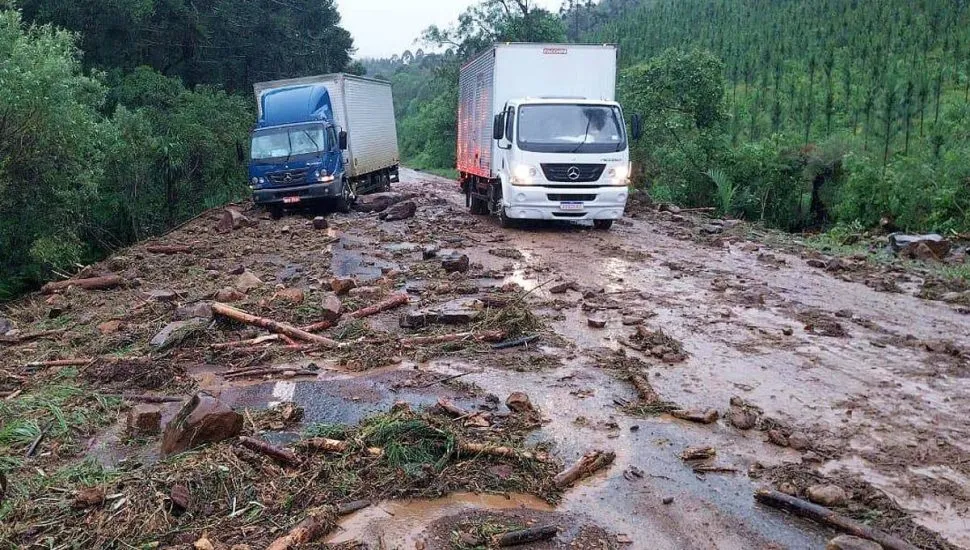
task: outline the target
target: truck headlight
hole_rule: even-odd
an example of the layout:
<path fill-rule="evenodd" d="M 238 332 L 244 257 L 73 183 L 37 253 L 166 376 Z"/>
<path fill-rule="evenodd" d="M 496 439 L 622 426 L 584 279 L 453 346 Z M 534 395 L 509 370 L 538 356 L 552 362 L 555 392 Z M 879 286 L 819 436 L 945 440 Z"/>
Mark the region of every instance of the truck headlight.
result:
<path fill-rule="evenodd" d="M 329 183 L 334 181 L 334 177 L 327 174 L 327 170 L 318 170 L 313 173 L 314 180 L 323 183 Z"/>
<path fill-rule="evenodd" d="M 259 178 L 257 177 L 253 177 L 251 180 L 251 185 L 254 186 L 255 186 L 259 184 Z"/>
<path fill-rule="evenodd" d="M 526 185 L 532 185 L 538 173 L 537 169 L 535 167 L 527 165 L 517 165 L 513 171 L 513 184 Z"/>
<path fill-rule="evenodd" d="M 618 166 L 609 169 L 608 176 L 611 180 L 611 185 L 627 185 L 629 176 L 631 171 L 629 165 L 624 165 Z"/>

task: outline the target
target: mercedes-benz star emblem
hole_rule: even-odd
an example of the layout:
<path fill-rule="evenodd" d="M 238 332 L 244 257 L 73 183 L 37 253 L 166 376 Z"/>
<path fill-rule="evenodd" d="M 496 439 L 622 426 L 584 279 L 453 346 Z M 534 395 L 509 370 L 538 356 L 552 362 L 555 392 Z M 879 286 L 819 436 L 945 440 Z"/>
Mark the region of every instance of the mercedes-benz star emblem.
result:
<path fill-rule="evenodd" d="M 567 171 L 566 175 L 570 180 L 575 181 L 579 179 L 581 175 L 580 169 L 575 166 L 571 166 Z"/>
<path fill-rule="evenodd" d="M 284 182 L 289 183 L 292 181 L 292 175 L 289 173 L 287 173 L 284 177 Z"/>

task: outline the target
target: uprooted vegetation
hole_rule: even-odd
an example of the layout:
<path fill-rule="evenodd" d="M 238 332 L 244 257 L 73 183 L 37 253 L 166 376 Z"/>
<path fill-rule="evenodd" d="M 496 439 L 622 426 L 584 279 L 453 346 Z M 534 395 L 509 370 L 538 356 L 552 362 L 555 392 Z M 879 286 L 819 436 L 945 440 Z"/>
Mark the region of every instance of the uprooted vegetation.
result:
<path fill-rule="evenodd" d="M 22 545 L 72 545 L 76 547 L 106 547 L 157 543 L 176 544 L 192 543 L 207 533 L 208 538 L 224 544 L 244 543 L 264 547 L 307 517 L 314 517 L 323 533 L 335 527 L 339 505 L 363 500 L 372 501 L 389 498 L 436 497 L 458 491 L 531 493 L 554 503 L 562 492 L 551 482 L 559 466 L 548 460 L 489 453 L 489 449 L 514 445 L 517 452 L 528 452 L 520 445 L 525 432 L 503 432 L 485 437 L 449 419 L 429 413 L 415 413 L 406 408 L 367 419 L 355 426 L 316 426 L 308 429 L 307 439 L 292 443 L 297 463 L 284 467 L 268 456 L 252 451 L 236 442 L 225 442 L 189 452 L 151 466 L 132 464 L 110 472 L 86 461 L 45 475 L 24 473 L 11 479 L 11 493 L 2 510 L 2 537 Z M 325 436 L 347 443 L 342 451 L 326 452 L 312 446 L 314 439 Z M 469 451 L 469 442 L 483 445 L 477 452 Z"/>

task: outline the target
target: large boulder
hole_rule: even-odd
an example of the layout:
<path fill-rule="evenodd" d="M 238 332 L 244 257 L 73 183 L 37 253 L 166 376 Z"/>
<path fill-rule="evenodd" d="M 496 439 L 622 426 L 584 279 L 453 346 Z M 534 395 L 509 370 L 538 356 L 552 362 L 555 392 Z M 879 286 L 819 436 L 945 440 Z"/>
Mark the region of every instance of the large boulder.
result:
<path fill-rule="evenodd" d="M 218 442 L 238 436 L 243 429 L 243 417 L 222 402 L 206 392 L 199 392 L 189 400 L 166 426 L 161 449 L 163 456 L 168 456 L 186 451 L 205 444 Z"/>
<path fill-rule="evenodd" d="M 417 205 L 413 200 L 408 200 L 396 204 L 390 207 L 380 214 L 379 218 L 385 221 L 397 221 L 407 219 L 413 217 L 417 210 Z"/>
<path fill-rule="evenodd" d="M 820 484 L 809 487 L 806 491 L 808 498 L 813 503 L 828 507 L 838 507 L 844 505 L 848 500 L 848 496 L 844 490 L 840 487 L 832 484 Z"/>
<path fill-rule="evenodd" d="M 952 247 L 952 243 L 939 234 L 909 235 L 897 233 L 890 236 L 890 244 L 894 252 L 896 252 L 906 257 L 924 260 L 937 260 L 945 258 L 949 253 Z"/>
<path fill-rule="evenodd" d="M 481 300 L 473 298 L 465 298 L 451 301 L 440 305 L 422 309 L 413 310 L 404 314 L 400 320 L 400 325 L 405 328 L 418 328 L 435 324 L 453 325 L 470 323 L 478 319 L 483 314 L 484 304 Z"/>
<path fill-rule="evenodd" d="M 207 319 L 200 319 L 195 318 L 187 320 L 171 322 L 152 338 L 150 345 L 158 351 L 162 351 L 178 345 L 187 338 L 204 330 L 207 323 Z"/>
<path fill-rule="evenodd" d="M 223 234 L 246 227 L 254 226 L 254 222 L 241 213 L 238 209 L 230 207 L 225 209 L 216 228 L 216 232 Z"/>
<path fill-rule="evenodd" d="M 134 436 L 154 436 L 161 432 L 161 411 L 158 406 L 149 404 L 140 404 L 130 408 L 127 419 L 127 426 L 128 434 Z"/>
<path fill-rule="evenodd" d="M 395 192 L 385 192 L 359 196 L 354 205 L 354 210 L 367 213 L 382 212 L 397 203 L 407 200 L 407 196 L 403 194 Z"/>

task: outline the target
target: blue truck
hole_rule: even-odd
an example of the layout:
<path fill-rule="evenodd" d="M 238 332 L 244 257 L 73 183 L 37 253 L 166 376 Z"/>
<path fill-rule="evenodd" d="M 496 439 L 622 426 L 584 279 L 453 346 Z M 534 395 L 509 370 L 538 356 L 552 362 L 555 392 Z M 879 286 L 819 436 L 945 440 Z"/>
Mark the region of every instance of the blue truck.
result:
<path fill-rule="evenodd" d="M 280 215 L 285 207 L 313 201 L 330 201 L 341 211 L 349 211 L 358 194 L 387 190 L 399 179 L 399 154 L 391 88 L 388 82 L 342 74 L 327 75 L 254 84 L 259 119 L 251 137 L 249 176 L 254 202 L 267 208 L 275 215 Z"/>

